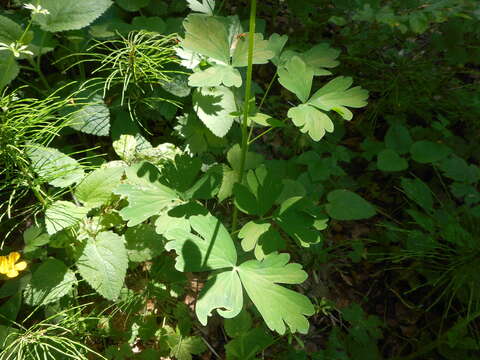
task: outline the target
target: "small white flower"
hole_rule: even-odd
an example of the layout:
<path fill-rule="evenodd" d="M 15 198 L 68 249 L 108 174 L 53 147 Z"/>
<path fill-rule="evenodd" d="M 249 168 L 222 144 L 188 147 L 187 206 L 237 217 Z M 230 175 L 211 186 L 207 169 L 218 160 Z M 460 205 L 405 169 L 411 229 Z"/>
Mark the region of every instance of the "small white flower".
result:
<path fill-rule="evenodd" d="M 24 8 L 32 11 L 32 14 L 41 14 L 46 15 L 50 14 L 48 10 L 41 7 L 43 6 L 39 5 L 36 6 L 30 3 L 23 5 Z"/>
<path fill-rule="evenodd" d="M 0 43 L 0 51 L 5 50 L 11 51 L 14 56 L 14 57 L 18 58 L 19 57 L 23 54 L 28 55 L 34 55 L 32 51 L 27 50 L 28 46 L 17 42 L 14 42 L 9 45 L 8 45 L 4 43 Z"/>

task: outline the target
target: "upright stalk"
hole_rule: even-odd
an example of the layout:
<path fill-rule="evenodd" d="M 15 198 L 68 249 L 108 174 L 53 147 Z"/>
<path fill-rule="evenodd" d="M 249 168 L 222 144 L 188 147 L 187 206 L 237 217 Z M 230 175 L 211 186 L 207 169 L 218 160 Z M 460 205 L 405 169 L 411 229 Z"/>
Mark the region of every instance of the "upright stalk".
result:
<path fill-rule="evenodd" d="M 251 87 L 252 83 L 253 61 L 254 37 L 255 31 L 256 9 L 256 0 L 251 0 L 250 5 L 249 34 L 248 38 L 249 42 L 247 64 L 248 64 L 246 77 L 245 94 L 245 98 L 241 128 L 242 135 L 240 168 L 237 183 L 242 183 L 245 169 L 246 156 L 248 149 L 248 118 L 250 110 Z M 238 220 L 238 209 L 234 206 L 232 218 L 232 233 L 236 232 Z"/>

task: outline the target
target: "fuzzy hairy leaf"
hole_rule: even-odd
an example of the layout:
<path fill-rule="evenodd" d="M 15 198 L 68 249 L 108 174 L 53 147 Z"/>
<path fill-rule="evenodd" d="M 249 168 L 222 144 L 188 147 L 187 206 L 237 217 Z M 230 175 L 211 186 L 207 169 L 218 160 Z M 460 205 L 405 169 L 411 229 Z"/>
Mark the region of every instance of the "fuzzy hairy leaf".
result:
<path fill-rule="evenodd" d="M 210 57 L 223 63 L 228 65 L 230 58 L 230 44 L 228 31 L 222 18 L 200 14 L 191 14 L 184 20 L 183 25 L 185 29 L 185 39 L 181 42 L 181 46 L 185 49 Z"/>
<path fill-rule="evenodd" d="M 101 232 L 95 238 L 89 238 L 77 262 L 77 267 L 83 279 L 87 281 L 93 289 L 108 300 L 116 300 L 120 294 L 124 281 L 128 264 L 127 252 L 124 243 L 124 238 L 112 232 Z"/>
<path fill-rule="evenodd" d="M 33 17 L 34 21 L 45 31 L 56 32 L 80 29 L 87 26 L 104 13 L 112 4 L 112 0 L 84 0 L 80 1 L 76 0 L 39 0 L 37 4 L 48 10 L 50 14 L 34 14 Z"/>
<path fill-rule="evenodd" d="M 7 17 L 0 15 L 0 42 L 8 45 L 20 39 L 23 33 L 23 29 L 19 24 Z M 1 50 L 0 54 L 4 52 Z"/>
<path fill-rule="evenodd" d="M 17 77 L 19 73 L 20 69 L 12 53 L 8 51 L 0 51 L 0 90 L 2 89 Z"/>
<path fill-rule="evenodd" d="M 84 177 L 84 172 L 79 163 L 74 159 L 54 148 L 46 147 L 38 145 L 32 145 L 25 150 L 31 161 L 31 165 L 33 169 L 42 180 L 49 183 L 50 185 L 58 187 L 66 187 L 80 181 Z"/>
<path fill-rule="evenodd" d="M 33 274 L 29 284 L 25 291 L 24 296 L 25 301 L 29 306 L 45 305 L 57 301 L 61 298 L 69 293 L 73 286 L 77 285 L 77 280 L 74 273 L 61 261 L 56 259 L 48 259 L 37 268 Z"/>
<path fill-rule="evenodd" d="M 74 110 L 71 115 L 70 120 L 71 122 L 69 126 L 78 131 L 88 134 L 100 136 L 109 136 L 110 130 L 110 113 L 108 108 L 104 102 L 102 96 L 97 94 L 90 97 L 80 103 L 81 105 L 73 107 Z"/>
<path fill-rule="evenodd" d="M 97 207 L 103 204 L 110 199 L 112 189 L 116 187 L 119 183 L 124 171 L 124 167 L 109 167 L 98 169 L 88 174 L 79 185 L 75 188 L 75 197 L 87 207 Z"/>
<path fill-rule="evenodd" d="M 48 234 L 52 235 L 61 230 L 77 225 L 87 214 L 90 209 L 86 207 L 80 207 L 71 202 L 65 201 L 60 200 L 55 202 L 48 207 L 45 213 L 45 221 L 46 227 Z"/>
<path fill-rule="evenodd" d="M 237 109 L 234 96 L 231 90 L 223 86 L 218 87 L 208 88 L 202 88 L 196 89 L 193 95 L 193 99 L 194 109 L 200 119 L 213 134 L 220 138 L 225 136 L 230 129 L 236 117 L 232 115 Z"/>
<path fill-rule="evenodd" d="M 160 174 L 157 168 L 148 162 L 143 162 L 126 170 L 129 183 L 121 184 L 114 189 L 113 193 L 126 197 L 129 204 L 119 212 L 123 219 L 128 221 L 127 225 L 130 227 L 137 225 L 155 215 L 159 215 L 178 201 L 179 197 L 176 192 L 158 181 Z"/>

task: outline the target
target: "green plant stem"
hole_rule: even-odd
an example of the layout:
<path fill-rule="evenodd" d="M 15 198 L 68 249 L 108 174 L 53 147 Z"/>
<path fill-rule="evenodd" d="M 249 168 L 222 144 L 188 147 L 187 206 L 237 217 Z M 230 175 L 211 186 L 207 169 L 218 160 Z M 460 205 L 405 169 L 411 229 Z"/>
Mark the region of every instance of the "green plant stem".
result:
<path fill-rule="evenodd" d="M 272 86 L 276 79 L 278 75 L 278 70 L 277 70 L 269 83 L 265 92 L 263 96 L 259 105 L 258 110 L 260 111 L 268 94 L 270 91 Z"/>
<path fill-rule="evenodd" d="M 246 78 L 245 95 L 245 100 L 243 112 L 243 118 L 241 128 L 242 135 L 240 168 L 237 183 L 242 183 L 244 174 L 246 156 L 248 149 L 248 117 L 250 109 L 250 103 L 252 79 L 253 67 L 253 60 L 254 38 L 255 30 L 256 8 L 256 0 L 251 0 L 250 5 L 249 37 L 249 42 L 247 63 L 248 65 Z M 232 233 L 236 231 L 238 219 L 238 209 L 234 206 L 232 217 Z"/>

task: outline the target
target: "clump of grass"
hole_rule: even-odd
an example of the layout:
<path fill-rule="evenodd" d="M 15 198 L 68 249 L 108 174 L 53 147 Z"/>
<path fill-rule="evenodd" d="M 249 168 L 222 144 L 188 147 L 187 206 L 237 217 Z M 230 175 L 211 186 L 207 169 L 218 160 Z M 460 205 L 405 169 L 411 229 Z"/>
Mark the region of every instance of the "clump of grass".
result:
<path fill-rule="evenodd" d="M 89 48 L 85 59 L 79 62 L 95 62 L 99 66 L 92 72 L 101 76 L 93 81 L 103 81 L 104 98 L 110 89 L 121 86 L 121 105 L 132 96 L 146 95 L 148 89 L 153 90 L 154 86 L 167 84 L 172 80 L 172 76 L 182 72 L 174 68 L 180 62 L 174 50 L 177 34 L 161 35 L 157 33 L 144 31 L 129 32 L 127 37 L 120 36 L 119 39 L 97 42 Z M 162 99 L 166 101 L 173 101 L 168 99 Z"/>
<path fill-rule="evenodd" d="M 69 116 L 60 116 L 60 110 L 69 105 L 70 98 L 64 98 L 57 95 L 61 89 L 44 99 L 26 98 L 21 98 L 22 88 L 10 93 L 3 92 L 0 99 L 0 222 L 4 217 L 11 218 L 16 216 L 14 209 L 26 195 L 33 193 L 38 200 L 40 205 L 46 205 L 46 194 L 31 168 L 30 163 L 26 150 L 29 144 L 48 146 L 64 127 L 69 125 Z"/>
<path fill-rule="evenodd" d="M 99 359 L 107 359 L 86 345 L 74 339 L 80 337 L 78 333 L 78 327 L 82 321 L 86 320 L 82 313 L 85 307 L 90 304 L 85 304 L 60 312 L 37 323 L 28 328 L 26 328 L 20 324 L 14 324 L 9 333 L 6 337 L 3 345 L 3 349 L 0 353 L 0 360 L 49 360 L 66 359 L 85 360 L 92 359 L 92 357 Z M 81 334 L 83 339 L 87 334 Z"/>

